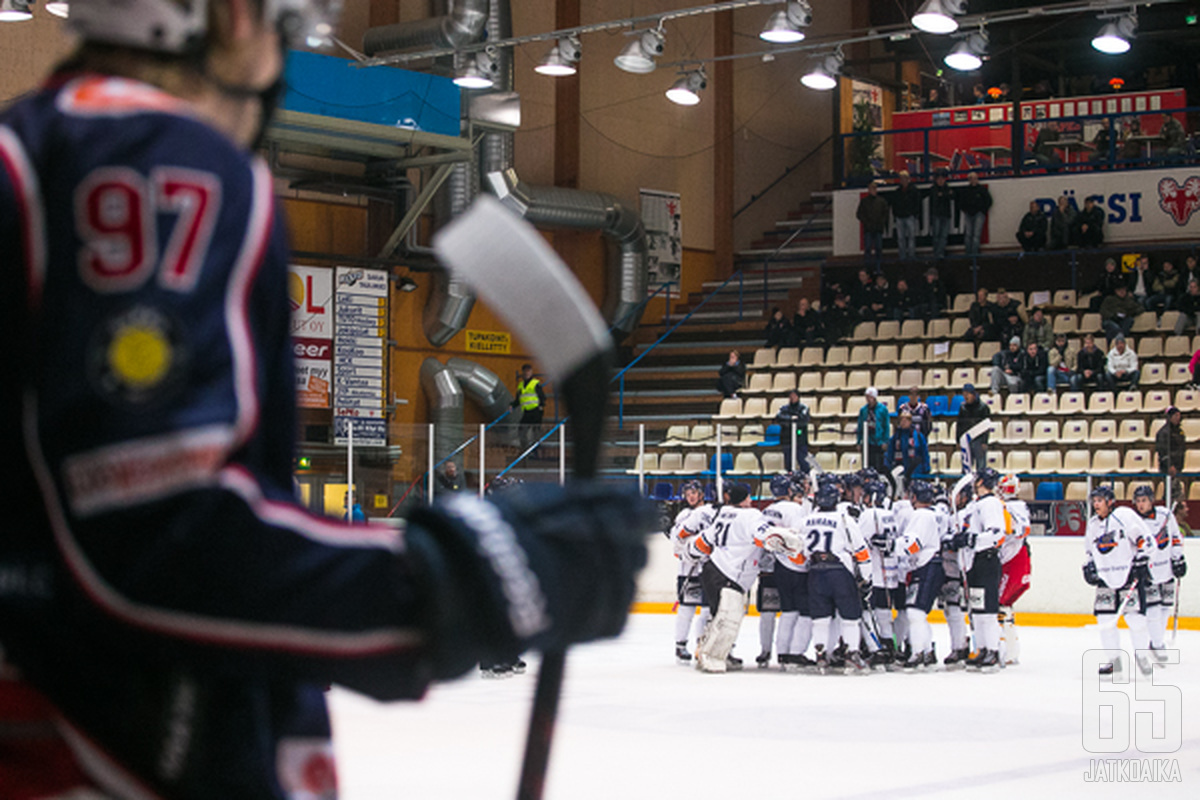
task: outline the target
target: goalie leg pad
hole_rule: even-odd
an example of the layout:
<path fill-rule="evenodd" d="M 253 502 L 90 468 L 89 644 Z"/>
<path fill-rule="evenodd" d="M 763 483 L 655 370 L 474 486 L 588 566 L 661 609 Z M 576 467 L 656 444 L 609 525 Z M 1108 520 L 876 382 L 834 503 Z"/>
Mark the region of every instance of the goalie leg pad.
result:
<path fill-rule="evenodd" d="M 721 589 L 717 609 L 707 629 L 700 646 L 698 656 L 698 667 L 705 672 L 724 672 L 726 668 L 726 659 L 736 641 L 742 619 L 745 614 L 745 595 L 729 586 Z"/>

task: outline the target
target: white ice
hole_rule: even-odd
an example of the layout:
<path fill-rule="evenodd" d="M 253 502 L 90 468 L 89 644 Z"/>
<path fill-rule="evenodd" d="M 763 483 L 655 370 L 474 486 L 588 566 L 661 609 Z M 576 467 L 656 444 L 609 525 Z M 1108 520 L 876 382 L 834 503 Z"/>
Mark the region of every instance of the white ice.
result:
<path fill-rule="evenodd" d="M 671 615 L 635 615 L 621 639 L 571 650 L 545 794 L 546 800 L 773 800 L 787 797 L 854 798 L 885 793 L 890 797 L 1028 800 L 1040 798 L 1200 798 L 1200 632 L 1179 631 L 1180 665 L 1157 669 L 1155 681 L 1175 684 L 1182 690 L 1183 745 L 1174 753 L 1092 754 L 1083 749 L 1082 652 L 1100 645 L 1096 628 L 1021 628 L 1021 664 L 990 675 L 940 671 L 932 674 L 876 673 L 866 676 L 788 674 L 754 669 L 753 658 L 759 651 L 757 618 L 746 618 L 735 652 L 749 664 L 745 672 L 711 676 L 674 663 Z M 343 800 L 490 800 L 514 796 L 536 671 L 535 658 L 525 676 L 486 681 L 474 673 L 457 682 L 435 686 L 421 703 L 381 704 L 337 688 L 330 694 Z M 1178 758 L 1182 783 L 1088 783 L 1083 778 L 1092 758 Z M 940 657 L 948 646 L 945 626 L 933 626 Z M 1131 710 L 1162 712 L 1162 705 L 1136 701 Z"/>

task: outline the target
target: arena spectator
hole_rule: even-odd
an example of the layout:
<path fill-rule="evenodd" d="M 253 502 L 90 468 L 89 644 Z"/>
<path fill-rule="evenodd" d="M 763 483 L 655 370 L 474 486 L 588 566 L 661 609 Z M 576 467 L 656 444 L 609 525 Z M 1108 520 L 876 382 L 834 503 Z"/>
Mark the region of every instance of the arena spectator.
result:
<path fill-rule="evenodd" d="M 1022 357 L 1021 340 L 1020 336 L 1014 336 L 1009 340 L 1007 348 L 997 352 L 993 358 L 991 374 L 991 393 L 998 394 L 1003 390 L 1011 392 L 1021 392 L 1021 363 Z"/>
<path fill-rule="evenodd" d="M 1056 333 L 1054 339 L 1054 343 L 1047 351 L 1048 366 L 1046 378 L 1047 391 L 1055 392 L 1060 384 L 1064 386 L 1070 387 L 1076 373 L 1077 351 L 1070 346 L 1065 333 Z"/>
<path fill-rule="evenodd" d="M 1130 121 L 1128 131 L 1123 140 L 1120 147 L 1121 159 L 1127 161 L 1141 160 L 1143 153 L 1143 145 L 1140 139 L 1141 131 L 1140 120 L 1136 117 Z"/>
<path fill-rule="evenodd" d="M 1186 440 L 1181 426 L 1182 418 L 1182 410 L 1172 405 L 1165 411 L 1166 423 L 1156 434 L 1155 446 L 1158 457 L 1160 472 L 1166 475 L 1174 476 L 1183 470 L 1186 451 Z"/>
<path fill-rule="evenodd" d="M 989 341 L 995 338 L 995 330 L 992 320 L 992 305 L 988 298 L 988 292 L 986 288 L 979 288 L 976 292 L 976 298 L 968 310 L 969 327 L 963 338 L 977 342 Z"/>
<path fill-rule="evenodd" d="M 991 414 L 990 408 L 982 402 L 974 385 L 969 383 L 963 387 L 964 400 L 960 407 L 956 421 L 955 434 L 955 441 L 961 445 L 963 436 L 981 422 L 990 418 Z M 972 465 L 982 467 L 986 462 L 989 433 L 985 432 L 979 435 L 972 436 L 969 448 Z"/>
<path fill-rule="evenodd" d="M 1045 391 L 1047 384 L 1047 374 L 1049 367 L 1047 351 L 1036 342 L 1030 341 L 1025 345 L 1019 360 L 1019 370 L 1021 386 L 1021 391 L 1028 393 Z"/>
<path fill-rule="evenodd" d="M 948 183 L 948 171 L 944 168 L 940 168 L 935 172 L 934 183 L 924 192 L 929 200 L 930 229 L 934 260 L 944 260 L 952 221 L 953 203 L 956 192 Z"/>
<path fill-rule="evenodd" d="M 1024 328 L 1022 335 L 1022 343 L 1026 346 L 1032 342 L 1038 344 L 1043 350 L 1047 350 L 1053 345 L 1054 341 L 1051 322 L 1046 318 L 1044 309 L 1039 307 L 1034 309 L 1030 318 Z"/>
<path fill-rule="evenodd" d="M 897 428 L 887 445 L 884 461 L 884 468 L 890 473 L 896 466 L 902 466 L 905 481 L 909 482 L 918 475 L 927 475 L 929 471 L 929 456 L 926 436 L 914 426 L 912 415 L 907 411 L 901 410 L 898 416 Z"/>
<path fill-rule="evenodd" d="M 1098 311 L 1101 304 L 1105 298 L 1114 294 L 1117 287 L 1123 285 L 1128 286 L 1128 277 L 1122 273 L 1117 264 L 1116 260 L 1110 257 L 1106 259 L 1101 275 L 1097 282 L 1089 291 L 1098 294 L 1090 300 L 1089 307 L 1090 311 Z"/>
<path fill-rule="evenodd" d="M 764 330 L 765 338 L 765 348 L 776 348 L 790 345 L 794 342 L 792 323 L 785 317 L 782 309 L 777 306 L 772 309 L 770 318 Z"/>
<path fill-rule="evenodd" d="M 992 198 L 987 187 L 979 182 L 978 174 L 972 170 L 967 176 L 968 184 L 958 189 L 956 196 L 958 209 L 962 215 L 963 232 L 966 256 L 979 255 L 982 233 L 987 212 L 992 203 Z"/>
<path fill-rule="evenodd" d="M 867 310 L 863 318 L 878 321 L 891 318 L 893 292 L 885 275 L 881 272 L 875 276 L 874 285 L 868 294 L 869 299 Z"/>
<path fill-rule="evenodd" d="M 1030 201 L 1028 211 L 1022 218 L 1017 233 L 1017 240 L 1025 253 L 1043 249 L 1046 244 L 1048 222 L 1037 201 Z"/>
<path fill-rule="evenodd" d="M 1049 121 L 1039 124 L 1032 150 L 1027 153 L 1025 159 L 1026 164 L 1043 168 L 1049 171 L 1055 171 L 1063 164 L 1054 147 L 1059 138 L 1059 127 L 1057 122 Z"/>
<path fill-rule="evenodd" d="M 1090 248 L 1100 247 L 1103 243 L 1103 226 L 1105 215 L 1103 208 L 1097 204 L 1094 196 L 1088 196 L 1085 200 L 1084 209 L 1079 213 L 1076 222 L 1079 247 Z"/>
<path fill-rule="evenodd" d="M 731 350 L 727 360 L 719 369 L 719 375 L 716 386 L 718 391 L 726 398 L 737 397 L 737 392 L 745 383 L 746 368 L 737 350 Z"/>
<path fill-rule="evenodd" d="M 923 279 L 918 288 L 914 289 L 919 298 L 918 312 L 923 319 L 927 320 L 942 316 L 946 305 L 946 291 L 936 267 L 930 267 L 923 274 Z"/>
<path fill-rule="evenodd" d="M 861 452 L 864 436 L 867 443 L 867 465 L 879 471 L 884 470 L 884 451 L 890 439 L 890 421 L 888 408 L 878 401 L 878 390 L 872 386 L 865 391 L 865 404 L 859 409 L 856 428 L 856 441 Z"/>
<path fill-rule="evenodd" d="M 972 88 L 973 100 L 973 104 L 986 104 L 991 102 L 988 97 L 982 84 L 977 82 Z"/>
<path fill-rule="evenodd" d="M 1131 391 L 1136 390 L 1139 378 L 1138 359 L 1133 349 L 1128 346 L 1124 335 L 1119 334 L 1113 339 L 1112 346 L 1106 357 L 1106 366 L 1109 385 L 1114 389 L 1127 388 Z"/>
<path fill-rule="evenodd" d="M 1004 288 L 998 288 L 996 298 L 991 310 L 993 327 L 998 341 L 1005 342 L 1015 336 L 1019 337 L 1023 334 L 1024 326 L 1024 312 L 1020 302 L 1010 296 Z"/>
<path fill-rule="evenodd" d="M 1133 273 L 1125 278 L 1131 296 L 1144 308 L 1148 299 L 1153 281 L 1153 277 L 1148 256 L 1143 254 L 1136 258 Z"/>
<path fill-rule="evenodd" d="M 938 87 L 933 87 L 929 89 L 926 99 L 923 104 L 923 108 L 934 109 L 943 108 L 947 106 L 947 101 L 942 97 Z"/>
<path fill-rule="evenodd" d="M 1084 337 L 1083 346 L 1077 357 L 1077 368 L 1071 386 L 1074 391 L 1090 391 L 1094 389 L 1104 390 L 1107 386 L 1106 357 L 1104 351 L 1097 347 L 1093 335 L 1089 334 Z"/>
<path fill-rule="evenodd" d="M 1188 145 L 1188 138 L 1181 122 L 1171 114 L 1164 113 L 1159 135 L 1164 142 L 1164 152 L 1170 158 L 1180 157 L 1191 154 L 1191 149 Z"/>
<path fill-rule="evenodd" d="M 1160 315 L 1163 311 L 1172 309 L 1185 288 L 1182 274 L 1174 265 L 1172 261 L 1167 260 L 1163 262 L 1161 269 L 1153 278 L 1151 284 L 1151 293 L 1146 299 L 1144 304 L 1146 309 Z"/>
<path fill-rule="evenodd" d="M 871 181 L 868 185 L 866 195 L 861 198 L 856 213 L 856 218 L 862 223 L 864 244 L 864 256 L 873 263 L 876 269 L 881 266 L 883 234 L 887 226 L 889 207 L 887 200 L 878 194 L 878 181 Z"/>
<path fill-rule="evenodd" d="M 1076 220 L 1078 216 L 1078 210 L 1071 205 L 1068 198 L 1064 195 L 1060 195 L 1057 199 L 1055 208 L 1050 217 L 1048 246 L 1049 250 L 1065 250 L 1070 246 L 1076 244 L 1075 238 Z"/>
<path fill-rule="evenodd" d="M 1186 293 L 1181 296 L 1176 305 L 1176 309 L 1180 312 L 1174 328 L 1175 335 L 1182 335 L 1188 326 L 1191 326 L 1200 333 L 1200 280 L 1194 279 L 1188 282 Z"/>
<path fill-rule="evenodd" d="M 917 386 L 912 386 L 910 390 L 908 399 L 898 408 L 898 413 L 907 413 L 911 416 L 914 428 L 928 437 L 932 429 L 932 416 L 929 406 L 922 400 L 921 389 Z"/>
<path fill-rule="evenodd" d="M 784 446 L 785 461 L 788 465 L 789 470 L 797 469 L 799 464 L 803 464 L 807 458 L 809 437 L 810 410 L 807 404 L 803 403 L 797 390 L 793 389 L 788 393 L 788 402 L 781 406 L 774 420 L 782 426 L 783 436 L 783 441 L 789 443 Z M 794 434 L 796 441 L 796 464 L 791 464 L 791 447 L 789 439 Z"/>
<path fill-rule="evenodd" d="M 821 314 L 812 307 L 808 298 L 803 297 L 798 301 L 797 310 L 792 319 L 792 330 L 795 343 L 802 347 L 814 346 L 822 335 L 821 324 Z"/>
<path fill-rule="evenodd" d="M 1189 254 L 1185 260 L 1185 265 L 1182 271 L 1184 278 L 1184 282 L 1185 286 L 1193 280 L 1200 281 L 1200 266 L 1195 255 Z"/>
<path fill-rule="evenodd" d="M 1200 389 L 1200 349 L 1197 349 L 1193 354 L 1189 362 L 1188 369 L 1192 376 L 1192 380 L 1188 387 L 1194 390 Z"/>
<path fill-rule="evenodd" d="M 467 487 L 464 476 L 459 474 L 457 463 L 452 459 L 447 461 L 436 475 L 437 491 L 440 493 L 455 493 L 465 491 Z"/>
<path fill-rule="evenodd" d="M 832 344 L 845 339 L 849 337 L 860 320 L 859 316 L 855 309 L 850 306 L 848 296 L 843 293 L 836 296 L 832 307 L 822 312 L 822 330 L 827 344 Z"/>
<path fill-rule="evenodd" d="M 912 183 L 909 173 L 902 169 L 898 174 L 898 187 L 887 195 L 895 224 L 899 260 L 915 260 L 915 240 L 921 208 L 921 191 Z"/>
<path fill-rule="evenodd" d="M 1092 141 L 1093 151 L 1089 156 L 1089 162 L 1098 165 L 1110 164 L 1115 153 L 1114 142 L 1109 118 L 1105 117 L 1100 119 L 1100 127 Z"/>
<path fill-rule="evenodd" d="M 899 278 L 896 282 L 896 286 L 889 298 L 890 317 L 895 320 L 918 318 L 921 303 L 918 297 L 909 287 L 907 281 L 903 278 Z"/>
<path fill-rule="evenodd" d="M 861 317 L 865 314 L 869 305 L 871 294 L 874 288 L 874 281 L 869 271 L 865 269 L 860 269 L 850 291 L 850 304 Z"/>
<path fill-rule="evenodd" d="M 1110 343 L 1117 334 L 1125 335 L 1129 334 L 1136 318 L 1143 310 L 1142 305 L 1130 295 L 1127 285 L 1118 285 L 1114 294 L 1108 297 L 1101 303 L 1099 311 L 1106 339 Z"/>

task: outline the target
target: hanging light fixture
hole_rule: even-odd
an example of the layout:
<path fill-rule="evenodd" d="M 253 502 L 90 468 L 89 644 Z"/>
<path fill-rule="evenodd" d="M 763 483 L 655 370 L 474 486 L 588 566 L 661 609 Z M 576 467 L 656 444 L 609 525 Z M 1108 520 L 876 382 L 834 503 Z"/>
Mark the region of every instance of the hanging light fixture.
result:
<path fill-rule="evenodd" d="M 812 70 L 801 77 L 802 84 L 809 88 L 820 91 L 829 91 L 837 86 L 837 77 L 840 73 L 844 60 L 843 52 L 839 51 L 828 55 L 819 60 Z"/>
<path fill-rule="evenodd" d="M 936 34 L 946 34 L 951 33 L 958 29 L 958 22 L 954 17 L 965 12 L 966 0 L 926 0 L 914 15 L 911 21 L 914 26 L 923 31 Z"/>
<path fill-rule="evenodd" d="M 539 65 L 534 70 L 540 74 L 556 77 L 574 75 L 577 71 L 575 65 L 580 60 L 582 53 L 581 43 L 577 36 L 572 35 L 559 40 L 548 52 Z"/>
<path fill-rule="evenodd" d="M 33 17 L 27 0 L 0 0 L 0 22 L 21 21 L 27 20 Z"/>
<path fill-rule="evenodd" d="M 944 63 L 953 69 L 960 71 L 971 71 L 979 69 L 982 65 L 982 57 L 986 54 L 988 39 L 986 32 L 981 28 L 979 32 L 972 33 L 962 38 L 944 58 Z"/>
<path fill-rule="evenodd" d="M 492 88 L 495 82 L 495 77 L 499 72 L 499 63 L 495 57 L 496 49 L 490 46 L 483 51 L 477 52 L 473 58 L 468 57 L 464 66 L 452 82 L 462 88 L 476 90 Z"/>
<path fill-rule="evenodd" d="M 69 15 L 69 3 L 62 0 L 53 0 L 45 4 L 45 10 L 52 15 L 62 18 L 67 18 Z"/>
<path fill-rule="evenodd" d="M 628 44 L 614 60 L 615 65 L 624 71 L 637 74 L 646 74 L 652 72 L 656 67 L 655 58 L 663 52 L 665 45 L 665 36 L 661 27 L 644 31 L 633 41 Z"/>
<path fill-rule="evenodd" d="M 1137 17 L 1131 13 L 1110 19 L 1104 24 L 1091 43 L 1094 49 L 1107 54 L 1122 54 L 1129 51 L 1131 47 L 1130 41 L 1134 36 L 1137 26 Z"/>
<path fill-rule="evenodd" d="M 668 99 L 677 104 L 688 106 L 695 105 L 700 102 L 699 92 L 705 89 L 707 85 L 707 77 L 702 67 L 683 73 L 665 93 Z"/>
<path fill-rule="evenodd" d="M 760 38 L 771 43 L 784 44 L 796 43 L 805 39 L 805 34 L 801 29 L 811 24 L 812 16 L 811 7 L 807 0 L 794 0 L 787 3 L 785 9 L 777 11 L 770 16 L 767 23 L 759 34 Z"/>

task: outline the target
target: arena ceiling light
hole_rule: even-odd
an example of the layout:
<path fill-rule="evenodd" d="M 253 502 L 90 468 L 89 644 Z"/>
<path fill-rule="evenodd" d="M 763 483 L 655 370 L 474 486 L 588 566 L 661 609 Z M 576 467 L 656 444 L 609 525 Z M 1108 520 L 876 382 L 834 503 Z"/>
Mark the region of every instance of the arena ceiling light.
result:
<path fill-rule="evenodd" d="M 987 52 L 988 40 L 986 32 L 981 29 L 962 38 L 944 58 L 944 63 L 952 69 L 967 72 L 979 69 L 982 65 L 983 57 Z"/>
<path fill-rule="evenodd" d="M 803 85 L 814 90 L 823 91 L 831 90 L 837 86 L 837 77 L 840 73 L 844 61 L 844 57 L 840 50 L 819 59 L 814 68 L 800 78 Z"/>
<path fill-rule="evenodd" d="M 802 41 L 805 37 L 805 33 L 801 29 L 811 24 L 812 18 L 811 5 L 805 0 L 795 0 L 787 3 L 786 8 L 773 13 L 759 35 L 761 39 L 772 43 L 783 44 L 790 44 Z"/>
<path fill-rule="evenodd" d="M 496 51 L 492 46 L 478 53 L 472 58 L 468 57 L 464 65 L 452 81 L 461 88 L 476 90 L 487 89 L 494 87 L 495 78 L 499 71 L 499 64 L 496 58 Z"/>
<path fill-rule="evenodd" d="M 697 105 L 700 101 L 700 92 L 707 87 L 707 77 L 702 67 L 682 74 L 665 93 L 668 99 L 677 104 L 688 106 Z"/>
<path fill-rule="evenodd" d="M 69 4 L 60 0 L 45 3 L 45 10 L 52 15 L 62 18 L 67 18 L 69 15 Z"/>
<path fill-rule="evenodd" d="M 923 31 L 935 34 L 948 34 L 958 30 L 958 21 L 954 17 L 963 13 L 966 6 L 966 0 L 926 0 L 913 16 L 911 21 L 914 26 Z"/>
<path fill-rule="evenodd" d="M 1090 44 L 1097 50 L 1107 54 L 1122 54 L 1129 51 L 1131 47 L 1130 41 L 1134 36 L 1137 26 L 1137 17 L 1131 13 L 1107 20 Z"/>
<path fill-rule="evenodd" d="M 557 77 L 573 75 L 577 72 L 576 64 L 580 61 L 582 53 L 581 42 L 577 36 L 572 35 L 559 40 L 551 48 L 540 64 L 533 69 L 540 74 Z"/>
<path fill-rule="evenodd" d="M 644 31 L 628 44 L 614 60 L 615 65 L 624 71 L 636 74 L 646 74 L 654 71 L 656 67 L 656 57 L 663 53 L 665 45 L 665 35 L 661 27 Z"/>
<path fill-rule="evenodd" d="M 24 0 L 0 0 L 0 22 L 4 22 L 23 21 L 32 18 L 32 13 L 30 10 L 29 3 Z"/>

